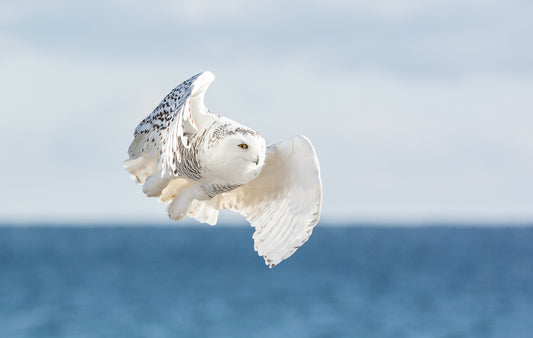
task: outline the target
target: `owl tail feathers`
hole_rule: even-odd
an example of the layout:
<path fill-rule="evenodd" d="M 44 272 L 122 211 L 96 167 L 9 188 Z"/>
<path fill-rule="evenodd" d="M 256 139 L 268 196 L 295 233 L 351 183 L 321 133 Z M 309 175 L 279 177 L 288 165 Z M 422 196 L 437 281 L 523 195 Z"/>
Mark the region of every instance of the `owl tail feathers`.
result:
<path fill-rule="evenodd" d="M 193 200 L 188 210 L 188 215 L 193 218 L 200 222 L 209 224 L 210 225 L 215 225 L 217 222 L 219 213 L 218 202 L 218 195 L 208 200 Z"/>

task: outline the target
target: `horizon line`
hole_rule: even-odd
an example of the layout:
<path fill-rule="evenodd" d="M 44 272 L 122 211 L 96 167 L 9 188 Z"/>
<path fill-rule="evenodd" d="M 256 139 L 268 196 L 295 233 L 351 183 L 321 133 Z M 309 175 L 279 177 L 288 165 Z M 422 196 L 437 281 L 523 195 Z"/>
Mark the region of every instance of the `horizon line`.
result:
<path fill-rule="evenodd" d="M 196 221 L 192 219 L 178 222 L 170 220 L 165 221 L 157 220 L 134 220 L 76 219 L 47 219 L 43 220 L 25 219 L 0 219 L 0 227 L 108 227 L 121 227 L 125 228 L 146 227 L 184 228 L 199 227 L 251 227 L 249 223 L 245 220 L 223 220 L 213 226 Z M 495 219 L 491 220 L 475 219 L 413 219 L 399 220 L 377 219 L 347 219 L 341 220 L 323 219 L 315 227 L 430 227 L 533 227 L 533 220 L 525 219 L 511 219 Z"/>

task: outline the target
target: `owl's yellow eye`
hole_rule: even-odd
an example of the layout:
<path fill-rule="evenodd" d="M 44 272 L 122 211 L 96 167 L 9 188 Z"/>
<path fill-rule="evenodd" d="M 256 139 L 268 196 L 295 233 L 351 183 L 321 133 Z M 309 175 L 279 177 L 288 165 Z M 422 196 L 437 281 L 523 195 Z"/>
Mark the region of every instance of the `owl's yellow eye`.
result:
<path fill-rule="evenodd" d="M 243 149 L 247 149 L 248 147 L 248 145 L 243 143 L 241 144 L 240 144 L 237 146 Z"/>

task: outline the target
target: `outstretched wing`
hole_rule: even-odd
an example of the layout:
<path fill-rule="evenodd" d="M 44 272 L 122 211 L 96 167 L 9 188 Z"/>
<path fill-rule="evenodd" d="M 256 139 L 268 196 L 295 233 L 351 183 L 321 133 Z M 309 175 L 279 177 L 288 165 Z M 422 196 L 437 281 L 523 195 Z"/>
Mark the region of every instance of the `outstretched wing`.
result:
<path fill-rule="evenodd" d="M 134 134 L 134 139 L 129 148 L 128 152 L 130 159 L 126 164 L 128 169 L 136 167 L 147 167 L 151 165 L 152 173 L 156 169 L 162 174 L 172 174 L 181 160 L 181 156 L 179 148 L 179 141 L 186 148 L 190 147 L 189 137 L 194 133 L 201 132 L 210 125 L 213 120 L 213 116 L 204 105 L 204 96 L 207 89 L 214 80 L 214 75 L 207 71 L 198 74 L 185 81 L 171 91 L 154 110 L 151 114 L 146 117 L 136 128 Z M 146 170 L 148 175 L 150 170 Z"/>
<path fill-rule="evenodd" d="M 260 175 L 252 181 L 230 192 L 222 194 L 219 201 L 220 207 L 238 212 L 245 216 L 255 229 L 253 237 L 255 250 L 265 259 L 265 263 L 272 267 L 290 256 L 302 245 L 307 241 L 319 220 L 321 207 L 322 191 L 319 164 L 313 147 L 308 139 L 302 135 L 295 138 L 269 146 L 264 167 Z"/>

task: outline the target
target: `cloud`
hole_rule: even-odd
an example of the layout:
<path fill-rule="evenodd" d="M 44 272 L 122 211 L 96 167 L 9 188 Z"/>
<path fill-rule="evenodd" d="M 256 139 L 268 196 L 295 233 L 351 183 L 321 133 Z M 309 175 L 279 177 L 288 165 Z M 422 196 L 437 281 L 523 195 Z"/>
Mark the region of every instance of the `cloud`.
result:
<path fill-rule="evenodd" d="M 0 156 L 13 164 L 2 167 L 2 176 L 11 178 L 2 189 L 0 217 L 95 217 L 167 219 L 162 205 L 143 196 L 139 187 L 129 180 L 121 165 L 135 126 L 177 84 L 200 70 L 210 69 L 218 77 L 205 98 L 210 109 L 259 130 L 271 143 L 299 134 L 308 135 L 315 145 L 321 161 L 324 185 L 324 214 L 326 218 L 493 217 L 532 217 L 533 166 L 532 93 L 530 26 L 523 23 L 528 17 L 528 3 L 514 2 L 514 7 L 474 2 L 431 5 L 416 1 L 404 2 L 400 8 L 391 2 L 346 2 L 299 4 L 263 3 L 249 7 L 236 0 L 222 10 L 209 1 L 172 5 L 163 1 L 147 7 L 139 2 L 82 3 L 75 5 L 60 1 L 47 4 L 4 3 L 0 44 L 5 51 L 0 57 L 3 126 Z"/>
<path fill-rule="evenodd" d="M 477 1 L 430 2 L 412 1 L 399 3 L 390 1 L 362 2 L 261 2 L 250 3 L 234 0 L 223 4 L 213 1 L 156 2 L 148 6 L 142 2 L 84 2 L 73 5 L 68 2 L 54 2 L 49 6 L 4 5 L 6 12 L 15 13 L 6 25 L 6 34 L 19 41 L 47 51 L 52 50 L 75 57 L 108 59 L 170 60 L 187 63 L 198 59 L 206 63 L 215 58 L 224 62 L 241 62 L 260 56 L 274 60 L 286 54 L 298 54 L 319 62 L 334 60 L 328 66 L 358 70 L 373 69 L 407 76 L 440 77 L 456 77 L 467 76 L 473 72 L 488 72 L 532 74 L 533 47 L 527 40 L 531 35 L 532 5 L 522 1 L 485 3 Z"/>

